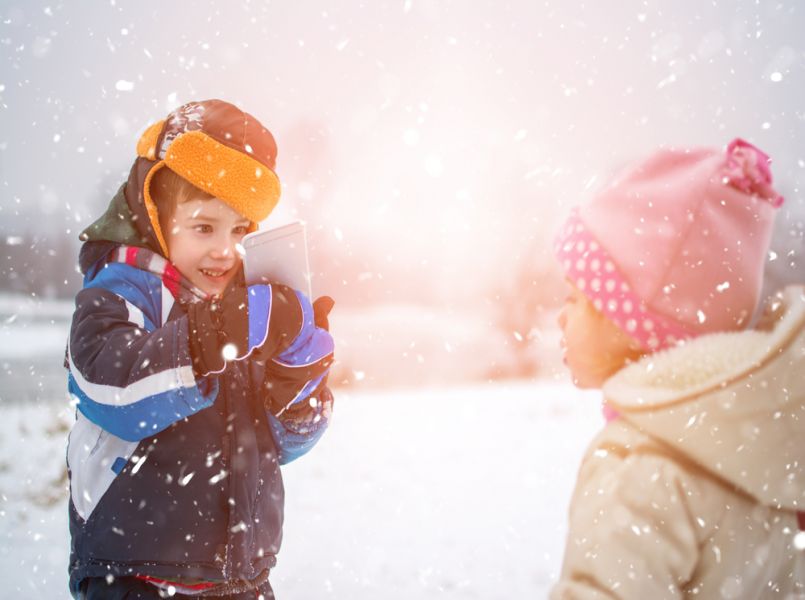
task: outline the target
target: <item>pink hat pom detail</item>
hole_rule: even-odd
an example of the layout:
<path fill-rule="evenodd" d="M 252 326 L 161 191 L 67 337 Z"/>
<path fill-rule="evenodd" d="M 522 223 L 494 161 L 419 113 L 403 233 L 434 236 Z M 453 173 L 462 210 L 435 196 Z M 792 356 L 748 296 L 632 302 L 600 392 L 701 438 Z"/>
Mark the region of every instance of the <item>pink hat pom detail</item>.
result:
<path fill-rule="evenodd" d="M 726 162 L 723 173 L 725 183 L 745 193 L 753 194 L 769 202 L 775 207 L 782 205 L 784 198 L 772 188 L 772 177 L 769 165 L 771 161 L 768 155 L 753 145 L 737 137 L 727 146 L 726 157 Z"/>

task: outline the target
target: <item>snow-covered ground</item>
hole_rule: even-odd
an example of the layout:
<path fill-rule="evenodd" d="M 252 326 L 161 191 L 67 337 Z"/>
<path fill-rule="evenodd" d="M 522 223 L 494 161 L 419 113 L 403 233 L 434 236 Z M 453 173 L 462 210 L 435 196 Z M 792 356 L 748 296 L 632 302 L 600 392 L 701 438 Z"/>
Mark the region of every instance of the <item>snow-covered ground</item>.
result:
<path fill-rule="evenodd" d="M 337 409 L 330 431 L 311 454 L 284 468 L 287 493 L 285 539 L 272 580 L 279 598 L 395 599 L 544 597 L 560 566 L 569 496 L 582 450 L 601 423 L 596 394 L 582 394 L 565 383 L 526 382 L 386 392 L 337 391 Z M 0 574 L 9 597 L 66 598 L 66 569 L 69 541 L 67 529 L 65 482 L 61 479 L 70 409 L 66 401 L 36 405 L 13 404 L 0 409 Z"/>
<path fill-rule="evenodd" d="M 337 311 L 331 323 L 340 351 L 340 365 L 333 382 L 350 381 L 353 387 L 336 390 L 337 406 L 331 429 L 313 453 L 284 468 L 287 493 L 285 539 L 272 580 L 279 598 L 475 598 L 544 597 L 560 566 L 568 499 L 582 450 L 601 422 L 596 394 L 583 394 L 565 382 L 480 383 L 491 364 L 510 360 L 504 339 L 487 325 L 487 319 L 395 307 L 362 312 Z M 69 544 L 66 515 L 65 442 L 73 415 L 64 391 L 65 375 L 61 365 L 72 304 L 0 294 L 0 573 L 11 596 L 66 599 L 66 572 Z M 380 390 L 378 384 L 404 381 L 409 387 L 400 391 Z M 546 353 L 543 372 L 562 372 L 548 360 L 557 353 Z M 451 387 L 428 384 L 438 378 Z M 549 338 L 541 346 L 557 347 Z"/>

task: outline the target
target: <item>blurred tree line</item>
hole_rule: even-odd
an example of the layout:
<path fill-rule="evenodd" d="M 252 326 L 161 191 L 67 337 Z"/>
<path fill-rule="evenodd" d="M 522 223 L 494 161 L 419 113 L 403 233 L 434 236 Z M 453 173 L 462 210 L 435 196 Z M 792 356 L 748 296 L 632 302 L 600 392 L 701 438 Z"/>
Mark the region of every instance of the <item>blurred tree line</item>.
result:
<path fill-rule="evenodd" d="M 72 298 L 80 288 L 82 278 L 77 270 L 78 239 L 60 232 L 34 231 L 26 230 L 14 233 L 0 230 L 0 252 L 0 293 L 11 293 L 37 296 L 47 298 Z"/>

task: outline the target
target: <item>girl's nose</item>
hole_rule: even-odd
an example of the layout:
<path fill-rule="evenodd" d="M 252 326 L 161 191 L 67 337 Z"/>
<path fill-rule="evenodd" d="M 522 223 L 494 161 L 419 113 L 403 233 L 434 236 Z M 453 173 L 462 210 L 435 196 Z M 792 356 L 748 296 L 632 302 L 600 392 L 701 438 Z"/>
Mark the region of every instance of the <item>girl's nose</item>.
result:
<path fill-rule="evenodd" d="M 566 308 L 564 305 L 559 312 L 557 318 L 557 322 L 560 328 L 564 331 L 567 321 Z"/>

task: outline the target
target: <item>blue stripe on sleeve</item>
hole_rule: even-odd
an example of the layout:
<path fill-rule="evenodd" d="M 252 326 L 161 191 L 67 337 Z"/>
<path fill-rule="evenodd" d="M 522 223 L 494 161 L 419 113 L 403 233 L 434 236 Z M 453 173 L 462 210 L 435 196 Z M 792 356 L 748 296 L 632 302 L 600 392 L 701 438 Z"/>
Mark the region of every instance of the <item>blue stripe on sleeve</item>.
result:
<path fill-rule="evenodd" d="M 269 285 L 253 285 L 248 287 L 248 305 L 249 325 L 248 338 L 249 350 L 263 344 L 267 338 L 268 328 L 268 320 L 270 316 L 272 300 L 272 291 Z"/>
<path fill-rule="evenodd" d="M 275 359 L 281 365 L 293 367 L 308 365 L 316 362 L 326 357 L 334 352 L 334 343 L 332 338 L 327 331 L 314 327 L 310 327 L 308 331 L 304 331 L 300 338 L 303 338 L 303 344 L 298 345 L 294 352 L 286 350 Z"/>
<path fill-rule="evenodd" d="M 121 263 L 107 263 L 93 280 L 85 284 L 84 289 L 100 288 L 111 292 L 126 299 L 143 312 L 146 322 L 146 329 L 151 332 L 156 326 L 155 320 L 161 313 L 162 281 L 155 274 L 144 271 L 133 266 Z"/>
<path fill-rule="evenodd" d="M 173 423 L 212 405 L 218 391 L 217 380 L 208 394 L 203 394 L 196 388 L 179 388 L 152 395 L 127 405 L 117 406 L 95 402 L 80 389 L 72 375 L 68 373 L 68 391 L 79 400 L 77 407 L 89 420 L 110 433 L 127 441 L 138 441 L 162 431 Z"/>

